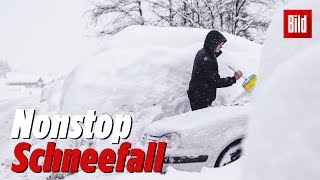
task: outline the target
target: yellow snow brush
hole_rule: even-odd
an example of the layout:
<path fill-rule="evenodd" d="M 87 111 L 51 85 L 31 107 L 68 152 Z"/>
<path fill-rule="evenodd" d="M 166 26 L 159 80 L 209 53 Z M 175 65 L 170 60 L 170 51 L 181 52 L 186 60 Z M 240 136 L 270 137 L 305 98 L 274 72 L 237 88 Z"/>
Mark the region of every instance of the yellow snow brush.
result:
<path fill-rule="evenodd" d="M 245 80 L 242 85 L 243 86 L 245 90 L 250 90 L 254 87 L 257 80 L 257 76 L 254 74 L 250 75 L 250 76 L 246 78 L 247 77 L 242 76 L 242 78 L 246 79 Z M 232 67 L 228 66 L 229 68 L 235 72 L 236 72 Z"/>

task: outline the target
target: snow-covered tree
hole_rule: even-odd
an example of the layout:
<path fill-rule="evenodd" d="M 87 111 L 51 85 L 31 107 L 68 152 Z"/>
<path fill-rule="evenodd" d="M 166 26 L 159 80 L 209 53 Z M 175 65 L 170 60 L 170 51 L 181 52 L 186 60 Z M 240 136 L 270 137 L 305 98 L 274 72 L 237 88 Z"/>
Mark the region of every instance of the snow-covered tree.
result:
<path fill-rule="evenodd" d="M 92 23 L 95 25 L 103 24 L 102 31 L 98 32 L 102 35 L 109 34 L 114 34 L 129 26 L 134 25 L 144 25 L 145 20 L 144 20 L 141 6 L 142 0 L 100 0 L 91 3 L 95 6 L 89 13 L 92 19 Z"/>
<path fill-rule="evenodd" d="M 219 0 L 216 6 L 217 10 L 218 8 L 218 13 L 220 30 L 228 32 L 236 35 L 245 37 L 249 39 L 252 38 L 251 33 L 253 28 L 254 31 L 260 30 L 265 31 L 270 23 L 270 18 L 263 16 L 263 12 L 273 7 L 274 3 L 273 1 L 267 0 L 261 1 L 263 0 Z"/>
<path fill-rule="evenodd" d="M 152 0 L 145 0 L 152 5 L 150 11 L 155 14 L 159 22 L 166 22 L 170 26 L 196 27 L 197 28 L 212 28 L 212 22 L 214 22 L 214 16 L 208 16 L 208 13 L 213 15 L 213 11 L 216 10 L 207 6 L 213 3 L 208 0 L 162 0 L 158 1 Z"/>
<path fill-rule="evenodd" d="M 0 61 L 0 78 L 5 78 L 7 77 L 7 73 L 11 71 L 11 67 L 9 65 L 7 61 L 1 60 Z"/>
<path fill-rule="evenodd" d="M 117 1 L 113 0 L 111 1 L 105 1 L 95 4 L 94 8 L 92 9 L 91 14 L 95 23 L 101 23 L 105 20 L 103 29 L 102 34 L 114 34 L 128 26 L 133 25 L 173 26 L 178 27 L 190 27 L 210 29 L 216 29 L 247 38 L 251 40 L 256 40 L 258 31 L 264 33 L 270 22 L 271 17 L 264 15 L 274 7 L 275 3 L 273 0 L 119 0 Z M 143 15 L 148 14 L 148 16 Z"/>

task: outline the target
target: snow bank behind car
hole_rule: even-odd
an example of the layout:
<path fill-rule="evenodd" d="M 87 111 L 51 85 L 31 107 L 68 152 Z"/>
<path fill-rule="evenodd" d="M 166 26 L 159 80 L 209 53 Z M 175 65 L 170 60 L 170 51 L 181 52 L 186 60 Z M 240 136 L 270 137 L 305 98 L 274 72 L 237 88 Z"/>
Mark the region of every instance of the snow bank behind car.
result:
<path fill-rule="evenodd" d="M 191 75 L 194 58 L 198 50 L 202 48 L 204 39 L 209 30 L 186 28 L 169 28 L 136 26 L 132 26 L 124 30 L 112 37 L 108 37 L 105 43 L 105 51 L 77 67 L 65 78 L 64 83 L 61 89 L 62 93 L 58 106 L 62 114 L 83 114 L 89 109 L 97 110 L 98 114 L 107 113 L 112 114 L 119 113 L 132 115 L 135 121 L 134 125 L 140 129 L 145 125 L 154 120 L 157 120 L 189 111 L 190 107 L 186 92 Z M 260 45 L 236 36 L 224 33 L 228 41 L 225 45 L 223 51 L 223 55 L 219 57 L 220 73 L 222 77 L 229 76 L 233 76 L 233 72 L 227 67 L 228 64 L 242 70 L 248 75 L 256 72 L 258 64 L 258 59 L 260 51 Z M 237 96 L 243 92 L 242 81 L 239 81 L 236 85 L 219 91 L 214 105 L 228 104 Z M 49 108 L 49 110 L 56 112 L 58 111 Z"/>
<path fill-rule="evenodd" d="M 313 39 L 283 39 L 282 29 L 283 27 L 283 10 L 282 8 L 274 18 L 269 30 L 267 40 L 263 49 L 262 55 L 260 84 L 257 90 L 256 108 L 250 121 L 248 136 L 245 148 L 245 154 L 244 161 L 245 165 L 244 180 L 298 180 L 302 179 L 315 180 L 320 179 L 320 165 L 319 161 L 320 153 L 320 130 L 319 132 L 320 123 L 319 119 L 320 115 L 319 107 L 320 97 L 320 85 L 319 72 L 320 62 L 318 56 L 320 50 L 319 46 L 320 38 L 320 14 L 319 10 L 320 6 L 319 2 L 313 1 L 295 1 L 284 9 L 313 9 Z"/>
<path fill-rule="evenodd" d="M 134 26 L 126 29 L 111 38 L 105 43 L 105 51 L 83 64 L 78 66 L 66 79 L 64 84 L 62 96 L 60 100 L 60 107 L 62 112 L 73 113 L 81 113 L 85 112 L 89 109 L 95 109 L 101 113 L 128 112 L 135 114 L 140 113 L 142 117 L 147 114 L 153 114 L 153 119 L 157 119 L 182 113 L 190 110 L 189 104 L 186 93 L 191 74 L 194 57 L 198 50 L 202 47 L 205 37 L 209 30 L 185 28 L 167 28 Z M 224 34 L 228 40 L 225 46 L 223 55 L 219 57 L 220 67 L 220 72 L 222 76 L 232 76 L 233 72 L 225 65 L 228 64 L 242 70 L 247 74 L 255 73 L 257 68 L 260 45 L 241 38 L 228 34 Z M 231 99 L 242 91 L 241 82 L 236 85 L 218 92 L 218 97 L 215 105 L 220 105 L 226 103 Z"/>

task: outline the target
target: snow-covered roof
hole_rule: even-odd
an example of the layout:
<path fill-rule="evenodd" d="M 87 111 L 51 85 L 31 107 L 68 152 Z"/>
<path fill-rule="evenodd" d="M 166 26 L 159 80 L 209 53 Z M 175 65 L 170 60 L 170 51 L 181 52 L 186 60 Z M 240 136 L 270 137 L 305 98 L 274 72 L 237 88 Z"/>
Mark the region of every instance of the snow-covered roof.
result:
<path fill-rule="evenodd" d="M 39 75 L 38 75 L 23 73 L 12 72 L 7 74 L 7 78 L 6 83 L 34 83 L 39 81 L 43 81 L 45 83 L 49 83 L 53 81 L 53 78 L 45 76 Z"/>

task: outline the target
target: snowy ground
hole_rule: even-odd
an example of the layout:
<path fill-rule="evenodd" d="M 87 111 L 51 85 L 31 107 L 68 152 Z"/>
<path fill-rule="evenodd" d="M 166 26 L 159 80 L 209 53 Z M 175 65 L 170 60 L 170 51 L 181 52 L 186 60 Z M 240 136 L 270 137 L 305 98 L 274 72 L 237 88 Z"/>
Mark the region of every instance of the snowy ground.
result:
<path fill-rule="evenodd" d="M 13 121 L 15 112 L 15 109 L 22 108 L 36 108 L 39 101 L 39 96 L 22 95 L 19 93 L 8 92 L 5 94 L 8 98 L 1 97 L 0 102 L 0 120 L 1 118 L 0 125 L 1 128 L 0 133 L 0 144 L 1 148 L 0 155 L 0 177 L 4 179 L 8 179 L 17 178 L 21 179 L 27 176 L 20 174 L 21 175 L 12 173 L 10 169 L 12 161 L 9 157 L 13 156 L 13 150 L 16 144 L 22 140 L 12 140 L 10 136 Z"/>
<path fill-rule="evenodd" d="M 230 180 L 240 180 L 242 176 L 242 163 L 244 163 L 240 160 L 221 168 L 203 168 L 201 172 L 194 172 L 178 171 L 172 168 L 169 168 L 167 174 L 163 175 L 156 173 L 143 173 L 137 174 L 139 173 L 127 174 L 118 174 L 108 175 L 100 173 L 91 174 L 79 173 L 67 177 L 66 180 L 79 179 L 91 179 L 102 180 L 106 179 L 121 180 L 128 180 L 126 179 L 135 180 L 150 180 L 148 179 L 157 180 L 164 180 L 183 179 L 187 180 L 202 179 L 207 179 Z"/>

